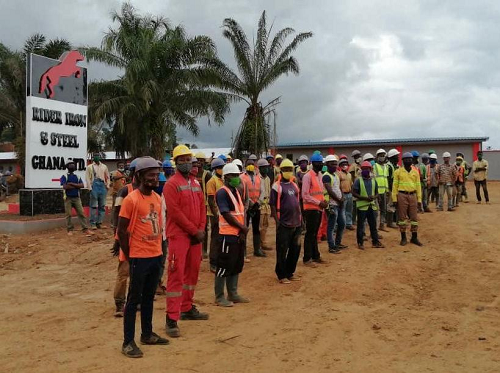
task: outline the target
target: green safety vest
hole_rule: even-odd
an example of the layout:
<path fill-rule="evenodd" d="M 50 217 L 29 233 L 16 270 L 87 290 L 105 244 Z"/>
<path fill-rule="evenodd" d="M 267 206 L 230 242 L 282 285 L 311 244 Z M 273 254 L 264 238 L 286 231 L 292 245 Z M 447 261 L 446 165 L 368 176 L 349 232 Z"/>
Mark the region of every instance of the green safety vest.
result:
<path fill-rule="evenodd" d="M 374 211 L 378 210 L 377 209 L 376 201 L 375 200 L 371 202 L 357 199 L 359 200 L 356 200 L 356 205 L 357 209 L 364 211 L 369 210 L 367 209 L 371 206 Z M 360 186 L 360 196 L 364 197 L 368 197 L 368 195 L 363 178 L 359 178 Z M 373 179 L 370 179 L 371 183 L 371 194 L 374 198 L 375 194 L 375 184 Z"/>
<path fill-rule="evenodd" d="M 377 163 L 376 163 L 374 167 L 375 174 L 375 178 L 377 182 L 378 188 L 378 194 L 382 194 L 388 191 L 389 187 L 388 179 L 389 173 L 389 171 L 387 165 L 381 165 Z"/>
<path fill-rule="evenodd" d="M 332 190 L 333 188 L 333 186 L 334 178 L 338 178 L 338 175 L 335 174 L 335 175 L 330 174 L 327 170 L 323 175 L 325 176 L 329 176 L 330 178 L 330 183 L 332 186 Z M 330 197 L 327 190 L 326 191 L 326 186 L 324 189 L 324 198 L 326 202 L 329 202 L 330 198 Z"/>

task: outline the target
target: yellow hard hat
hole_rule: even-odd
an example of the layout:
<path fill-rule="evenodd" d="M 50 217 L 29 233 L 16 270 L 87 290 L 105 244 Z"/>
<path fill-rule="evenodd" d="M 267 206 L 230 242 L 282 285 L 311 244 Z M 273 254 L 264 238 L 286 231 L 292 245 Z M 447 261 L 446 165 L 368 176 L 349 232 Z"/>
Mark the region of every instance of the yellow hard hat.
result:
<path fill-rule="evenodd" d="M 205 160 L 206 158 L 205 154 L 202 152 L 197 152 L 195 155 L 195 156 L 198 160 L 202 159 Z"/>
<path fill-rule="evenodd" d="M 174 161 L 178 156 L 186 155 L 188 155 L 192 156 L 193 154 L 191 150 L 185 145 L 179 145 L 175 147 L 173 151 L 173 157 Z"/>
<path fill-rule="evenodd" d="M 293 168 L 294 166 L 292 161 L 288 159 L 284 159 L 281 163 L 280 165 L 280 169 L 288 167 L 292 167 Z"/>
<path fill-rule="evenodd" d="M 229 159 L 231 159 L 232 161 L 232 159 L 231 155 L 227 154 L 226 158 Z"/>
<path fill-rule="evenodd" d="M 282 155 L 278 154 L 275 156 L 275 159 L 283 159 Z"/>

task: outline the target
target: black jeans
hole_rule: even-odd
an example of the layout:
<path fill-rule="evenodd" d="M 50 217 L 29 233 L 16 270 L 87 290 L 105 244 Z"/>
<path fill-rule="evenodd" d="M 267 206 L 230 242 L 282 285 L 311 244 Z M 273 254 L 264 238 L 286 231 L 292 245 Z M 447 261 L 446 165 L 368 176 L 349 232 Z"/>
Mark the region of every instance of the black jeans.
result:
<path fill-rule="evenodd" d="M 150 258 L 130 258 L 130 278 L 129 287 L 124 316 L 124 346 L 135 339 L 135 326 L 137 307 L 139 303 L 141 306 L 141 322 L 142 336 L 149 337 L 152 332 L 152 325 L 153 305 L 154 297 L 159 277 L 162 259 L 162 255 Z"/>
<path fill-rule="evenodd" d="M 322 211 L 318 210 L 304 210 L 304 217 L 306 224 L 306 231 L 304 239 L 304 251 L 303 262 L 305 263 L 312 259 L 313 260 L 320 260 L 320 255 L 318 247 L 317 236 L 321 223 L 322 215 Z"/>
<path fill-rule="evenodd" d="M 275 271 L 279 280 L 286 278 L 291 278 L 294 274 L 299 257 L 301 248 L 300 243 L 300 237 L 302 228 L 301 226 L 293 228 L 284 226 L 279 224 L 276 231 L 276 264 Z"/>
<path fill-rule="evenodd" d="M 211 266 L 217 266 L 217 257 L 219 249 L 220 244 L 219 235 L 219 218 L 214 216 L 208 216 L 210 224 L 211 233 L 210 238 L 210 245 L 209 260 Z"/>
<path fill-rule="evenodd" d="M 480 203 L 481 199 L 480 187 L 482 187 L 486 203 L 487 202 L 489 202 L 489 198 L 487 186 L 487 182 L 486 180 L 478 181 L 475 180 L 474 182 L 476 190 L 476 196 L 478 201 L 479 201 Z"/>
<path fill-rule="evenodd" d="M 365 222 L 367 219 L 369 224 L 372 241 L 374 243 L 378 242 L 377 224 L 376 219 L 376 214 L 374 210 L 369 206 L 367 210 L 363 210 L 357 209 L 357 241 L 358 245 L 363 245 L 364 229 Z"/>

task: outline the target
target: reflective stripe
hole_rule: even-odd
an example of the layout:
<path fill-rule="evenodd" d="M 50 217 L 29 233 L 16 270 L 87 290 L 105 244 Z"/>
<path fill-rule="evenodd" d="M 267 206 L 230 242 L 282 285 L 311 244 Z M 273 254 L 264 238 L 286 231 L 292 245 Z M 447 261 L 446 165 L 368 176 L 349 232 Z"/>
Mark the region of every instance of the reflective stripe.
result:
<path fill-rule="evenodd" d="M 237 201 L 236 199 L 231 191 L 227 186 L 224 186 L 220 189 L 224 189 L 230 198 L 234 206 L 235 210 L 229 212 L 240 224 L 244 225 L 245 220 L 244 215 L 244 206 L 239 192 L 236 188 L 237 197 Z M 224 235 L 232 235 L 237 236 L 239 233 L 239 228 L 232 226 L 224 219 L 223 214 L 219 214 L 219 234 Z"/>
<path fill-rule="evenodd" d="M 177 188 L 178 191 L 191 190 L 191 186 L 189 185 L 178 185 Z"/>
<path fill-rule="evenodd" d="M 178 297 L 182 296 L 182 292 L 166 292 L 166 297 Z"/>
<path fill-rule="evenodd" d="M 196 187 L 192 187 L 191 190 L 191 191 L 196 192 L 201 192 L 202 190 L 202 188 L 198 186 L 194 186 Z"/>
<path fill-rule="evenodd" d="M 196 286 L 197 285 L 190 285 L 184 284 L 182 287 L 183 289 L 188 290 L 195 290 Z"/>
<path fill-rule="evenodd" d="M 415 221 L 411 221 L 411 225 L 414 226 L 418 226 L 418 222 Z"/>
<path fill-rule="evenodd" d="M 377 206 L 375 201 L 371 201 L 371 202 L 357 199 L 359 200 L 356 200 L 356 207 L 360 210 L 365 211 L 369 210 L 368 209 L 370 205 L 375 212 L 377 210 Z M 365 184 L 362 178 L 359 178 L 360 188 L 360 196 L 363 197 L 368 197 L 368 194 L 366 189 Z M 374 197 L 375 195 L 375 181 L 372 179 L 370 179 L 371 185 L 371 196 Z"/>

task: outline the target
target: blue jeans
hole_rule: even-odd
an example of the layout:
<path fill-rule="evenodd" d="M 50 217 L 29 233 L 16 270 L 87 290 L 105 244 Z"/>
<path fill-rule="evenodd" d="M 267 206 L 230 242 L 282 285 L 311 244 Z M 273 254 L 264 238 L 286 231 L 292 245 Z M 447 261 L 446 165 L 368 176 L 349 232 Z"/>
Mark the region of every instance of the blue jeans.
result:
<path fill-rule="evenodd" d="M 345 227 L 345 222 L 343 209 L 341 209 L 337 206 L 330 206 L 328 212 L 327 236 L 329 248 L 333 248 L 341 244 L 343 234 Z"/>
<path fill-rule="evenodd" d="M 352 194 L 350 193 L 345 193 L 343 194 L 344 198 L 344 204 L 343 209 L 345 217 L 345 222 L 347 227 L 349 227 L 353 225 L 353 213 L 352 215 L 353 207 L 353 201 Z"/>
<path fill-rule="evenodd" d="M 105 214 L 105 210 L 107 190 L 103 181 L 101 180 L 95 180 L 92 185 L 92 189 L 90 195 L 90 221 L 91 227 L 102 223 Z"/>

